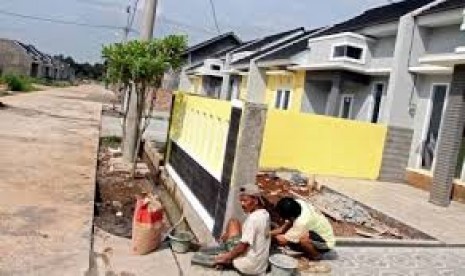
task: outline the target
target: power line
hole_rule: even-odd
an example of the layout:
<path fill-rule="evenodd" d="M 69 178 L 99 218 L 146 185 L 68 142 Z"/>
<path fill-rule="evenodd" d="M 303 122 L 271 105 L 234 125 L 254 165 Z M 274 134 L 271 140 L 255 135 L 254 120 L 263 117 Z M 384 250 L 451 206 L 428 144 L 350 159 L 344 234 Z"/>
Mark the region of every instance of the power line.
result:
<path fill-rule="evenodd" d="M 216 12 L 213 0 L 209 0 L 211 8 L 212 14 L 217 32 L 219 35 L 221 32 L 218 24 L 217 15 L 216 17 Z"/>
<path fill-rule="evenodd" d="M 156 18 L 161 21 L 162 21 L 163 24 L 170 25 L 188 30 L 190 30 L 207 34 L 216 34 L 216 32 L 212 30 L 196 26 L 185 23 L 175 20 L 164 17 L 166 16 L 161 15 Z"/>
<path fill-rule="evenodd" d="M 121 27 L 109 25 L 90 24 L 81 22 L 71 21 L 41 17 L 11 12 L 3 10 L 0 10 L 0 14 L 21 18 L 40 21 L 52 23 L 55 23 L 67 25 L 71 25 L 84 27 L 95 28 L 107 29 L 118 30 L 124 29 L 124 27 Z M 131 29 L 130 31 L 135 31 Z"/>

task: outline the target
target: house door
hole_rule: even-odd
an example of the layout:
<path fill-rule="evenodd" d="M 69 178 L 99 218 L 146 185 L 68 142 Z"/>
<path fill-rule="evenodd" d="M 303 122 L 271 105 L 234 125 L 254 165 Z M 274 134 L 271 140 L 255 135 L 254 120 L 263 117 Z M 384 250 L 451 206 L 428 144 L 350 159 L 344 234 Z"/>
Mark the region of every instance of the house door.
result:
<path fill-rule="evenodd" d="M 423 143 L 421 163 L 421 168 L 428 170 L 432 170 L 438 141 L 440 128 L 442 120 L 446 97 L 447 97 L 448 85 L 444 84 L 434 84 L 432 90 L 431 104 L 431 108 L 430 115 L 428 123 L 428 129 L 425 136 L 423 138 Z"/>

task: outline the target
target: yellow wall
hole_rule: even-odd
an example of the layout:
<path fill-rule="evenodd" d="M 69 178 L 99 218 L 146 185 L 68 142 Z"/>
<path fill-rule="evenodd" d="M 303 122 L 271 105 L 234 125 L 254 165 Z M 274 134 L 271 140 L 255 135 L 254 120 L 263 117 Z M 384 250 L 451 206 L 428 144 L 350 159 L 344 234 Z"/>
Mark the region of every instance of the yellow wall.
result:
<path fill-rule="evenodd" d="M 267 85 L 265 99 L 265 103 L 268 105 L 269 109 L 274 109 L 275 101 L 276 94 L 278 89 L 283 88 L 287 88 L 291 90 L 291 101 L 289 111 L 294 112 L 300 112 L 301 106 L 302 98 L 304 94 L 305 84 L 305 71 L 297 71 L 297 72 L 284 75 L 268 75 L 266 80 Z"/>
<path fill-rule="evenodd" d="M 170 138 L 174 141 L 192 156 L 197 161 L 215 176 L 220 176 L 222 171 L 231 111 L 232 106 L 230 102 L 179 93 L 177 93 L 175 99 L 172 122 L 170 132 Z"/>
<path fill-rule="evenodd" d="M 385 138 L 387 130 L 385 126 L 336 118 L 314 115 L 302 114 L 277 110 L 269 110 L 268 112 L 260 161 L 260 167 L 265 168 L 274 168 L 283 167 L 300 170 L 309 174 L 316 174 L 369 179 L 378 179 Z"/>
<path fill-rule="evenodd" d="M 248 80 L 248 76 L 246 76 L 242 75 L 241 78 L 239 92 L 239 99 L 244 100 L 246 100 L 247 94 Z"/>
<path fill-rule="evenodd" d="M 200 76 L 190 76 L 189 79 L 191 83 L 191 91 L 189 92 L 196 94 L 201 94 L 202 86 L 202 77 Z"/>

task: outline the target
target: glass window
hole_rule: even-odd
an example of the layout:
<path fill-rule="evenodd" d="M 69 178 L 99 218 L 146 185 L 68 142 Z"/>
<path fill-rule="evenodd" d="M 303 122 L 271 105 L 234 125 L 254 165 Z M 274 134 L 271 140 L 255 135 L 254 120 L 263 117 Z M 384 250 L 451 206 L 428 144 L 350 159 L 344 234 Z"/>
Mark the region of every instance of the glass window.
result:
<path fill-rule="evenodd" d="M 377 123 L 379 119 L 380 108 L 382 99 L 382 95 L 384 90 L 384 84 L 382 83 L 376 83 L 374 87 L 373 96 L 374 100 L 372 117 L 371 122 L 373 123 Z"/>
<path fill-rule="evenodd" d="M 347 46 L 346 51 L 346 56 L 355 59 L 360 60 L 362 56 L 362 49 L 360 48 L 351 46 Z"/>
<path fill-rule="evenodd" d="M 290 104 L 291 92 L 290 90 L 283 90 L 279 89 L 281 90 L 277 90 L 275 101 L 275 108 L 277 109 L 281 109 L 285 110 L 289 109 Z"/>
<path fill-rule="evenodd" d="M 339 117 L 347 119 L 350 119 L 351 117 L 352 108 L 353 102 L 353 95 L 343 95 L 341 99 L 341 103 Z"/>
<path fill-rule="evenodd" d="M 275 108 L 279 109 L 281 104 L 282 92 L 282 90 L 278 90 L 276 95 L 275 104 Z"/>
<path fill-rule="evenodd" d="M 337 46 L 334 48 L 334 52 L 333 56 L 336 57 L 344 57 L 345 55 L 345 46 Z"/>
<path fill-rule="evenodd" d="M 445 85 L 434 85 L 433 88 L 432 103 L 431 114 L 430 114 L 428 130 L 424 138 L 422 156 L 422 168 L 430 171 L 433 167 L 433 165 L 437 143 L 439 136 L 439 132 L 442 121 L 442 117 L 445 104 L 445 100 L 447 95 L 447 91 L 448 87 Z"/>
<path fill-rule="evenodd" d="M 289 108 L 290 96 L 290 92 L 291 91 L 288 90 L 284 91 L 284 98 L 282 108 L 283 109 L 287 110 Z"/>
<path fill-rule="evenodd" d="M 342 45 L 338 46 L 334 46 L 333 56 L 334 58 L 343 57 L 347 57 L 352 59 L 361 60 L 362 58 L 363 50 L 362 48 L 349 45 Z"/>

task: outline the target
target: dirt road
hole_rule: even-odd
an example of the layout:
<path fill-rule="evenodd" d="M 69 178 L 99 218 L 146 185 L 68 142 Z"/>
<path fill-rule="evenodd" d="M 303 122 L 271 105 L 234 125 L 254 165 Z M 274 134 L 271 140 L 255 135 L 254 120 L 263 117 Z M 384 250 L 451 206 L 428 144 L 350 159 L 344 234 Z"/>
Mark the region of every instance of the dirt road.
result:
<path fill-rule="evenodd" d="M 0 275 L 83 275 L 88 267 L 89 257 L 97 156 L 101 108 L 101 103 L 110 97 L 107 92 L 98 86 L 89 85 L 4 97 L 0 100 L 8 106 L 0 110 Z"/>

